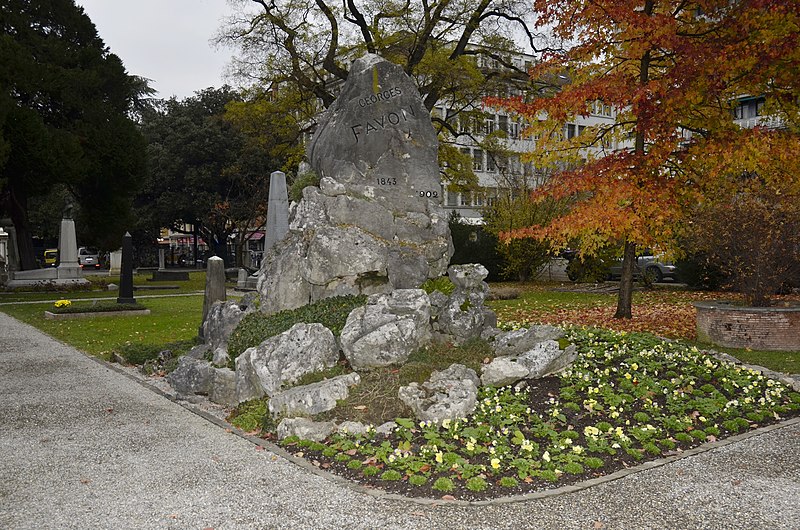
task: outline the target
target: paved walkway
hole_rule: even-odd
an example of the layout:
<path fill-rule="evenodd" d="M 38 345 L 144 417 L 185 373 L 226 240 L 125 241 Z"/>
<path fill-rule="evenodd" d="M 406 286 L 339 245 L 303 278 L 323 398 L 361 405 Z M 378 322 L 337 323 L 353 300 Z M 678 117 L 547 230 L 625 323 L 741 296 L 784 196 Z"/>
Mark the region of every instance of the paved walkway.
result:
<path fill-rule="evenodd" d="M 97 528 L 173 529 L 282 528 L 586 528 L 710 528 L 797 528 L 800 521 L 800 422 L 578 492 L 529 501 L 484 506 L 426 505 L 359 493 L 314 474 L 210 422 L 84 354 L 0 313 L 0 529 Z"/>

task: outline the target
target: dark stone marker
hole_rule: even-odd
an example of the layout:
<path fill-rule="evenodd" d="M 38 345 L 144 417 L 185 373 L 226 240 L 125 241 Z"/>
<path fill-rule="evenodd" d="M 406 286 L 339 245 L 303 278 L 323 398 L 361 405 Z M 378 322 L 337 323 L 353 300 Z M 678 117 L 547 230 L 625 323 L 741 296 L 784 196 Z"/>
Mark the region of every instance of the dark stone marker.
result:
<path fill-rule="evenodd" d="M 133 293 L 133 259 L 132 236 L 126 231 L 122 244 L 122 253 L 119 296 L 117 299 L 117 304 L 135 304 L 136 302 Z"/>

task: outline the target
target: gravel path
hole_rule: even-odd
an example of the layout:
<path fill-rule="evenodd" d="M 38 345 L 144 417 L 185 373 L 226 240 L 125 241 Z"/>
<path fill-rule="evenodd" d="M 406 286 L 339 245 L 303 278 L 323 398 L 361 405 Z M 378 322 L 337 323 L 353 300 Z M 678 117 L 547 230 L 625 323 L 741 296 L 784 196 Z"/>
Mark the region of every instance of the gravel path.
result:
<path fill-rule="evenodd" d="M 579 491 L 540 499 L 486 506 L 426 505 L 358 492 L 317 475 L 226 430 L 88 356 L 0 313 L 0 528 L 168 528 L 173 529 L 282 528 L 660 528 L 799 528 L 800 516 L 800 421 L 709 451 Z"/>

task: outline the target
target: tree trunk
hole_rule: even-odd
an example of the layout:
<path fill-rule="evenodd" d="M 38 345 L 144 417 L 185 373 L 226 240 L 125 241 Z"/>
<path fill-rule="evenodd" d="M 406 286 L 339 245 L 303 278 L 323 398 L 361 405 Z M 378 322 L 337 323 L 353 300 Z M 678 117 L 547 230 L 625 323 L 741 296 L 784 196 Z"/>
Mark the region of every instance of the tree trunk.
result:
<path fill-rule="evenodd" d="M 29 227 L 27 216 L 27 196 L 19 192 L 12 187 L 9 191 L 7 202 L 10 217 L 15 227 L 19 260 L 21 270 L 32 270 L 38 268 L 32 241 L 32 234 Z"/>
<path fill-rule="evenodd" d="M 634 269 L 636 261 L 636 244 L 628 241 L 625 241 L 624 250 L 617 308 L 614 318 L 624 318 L 628 319 L 632 318 L 632 301 L 633 285 Z"/>

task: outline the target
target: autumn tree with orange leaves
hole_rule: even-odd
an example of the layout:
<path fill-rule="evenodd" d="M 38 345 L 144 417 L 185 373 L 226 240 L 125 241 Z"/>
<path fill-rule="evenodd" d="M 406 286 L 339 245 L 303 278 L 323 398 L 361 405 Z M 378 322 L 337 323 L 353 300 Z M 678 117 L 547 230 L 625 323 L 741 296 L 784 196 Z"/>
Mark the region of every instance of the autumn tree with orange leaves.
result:
<path fill-rule="evenodd" d="M 686 209 L 703 201 L 722 182 L 736 177 L 737 167 L 756 164 L 750 149 L 741 149 L 757 135 L 774 135 L 776 152 L 797 147 L 800 3 L 781 0 L 721 0 L 679 1 L 641 0 L 534 0 L 540 28 L 550 28 L 562 45 L 548 50 L 531 73 L 534 90 L 526 97 L 486 100 L 489 105 L 502 107 L 521 115 L 529 125 L 526 132 L 537 140 L 535 151 L 528 156 L 537 166 L 563 168 L 547 185 L 534 192 L 536 197 L 573 198 L 574 205 L 567 214 L 544 226 L 533 226 L 503 234 L 506 239 L 532 236 L 550 239 L 561 246 L 578 241 L 584 253 L 591 254 L 610 241 L 624 244 L 623 264 L 616 318 L 630 318 L 636 247 L 674 248 Z M 741 129 L 731 118 L 738 97 L 749 94 L 765 96 L 765 110 L 780 118 L 783 128 L 773 131 Z M 562 127 L 576 116 L 588 116 L 599 101 L 617 110 L 613 123 L 587 128 L 575 138 L 565 138 Z M 791 176 L 779 184 L 785 193 L 798 193 L 797 157 L 788 157 L 782 174 Z M 712 168 L 704 157 L 707 152 L 715 153 Z"/>

